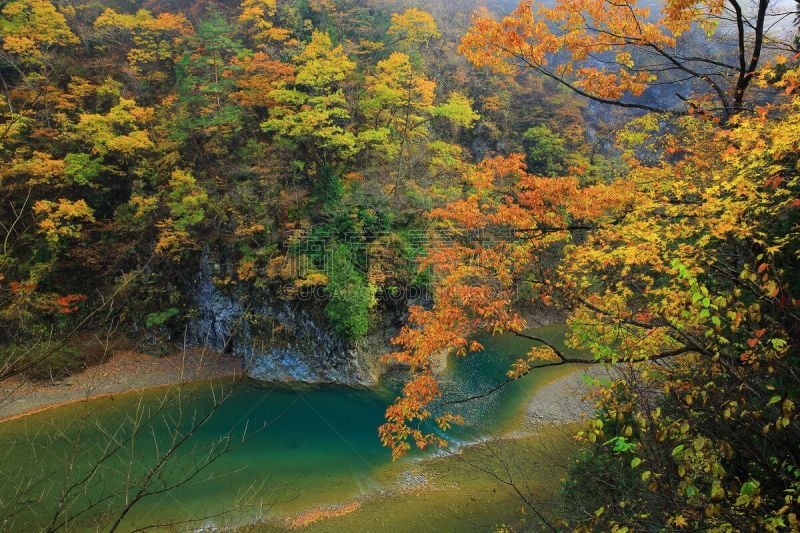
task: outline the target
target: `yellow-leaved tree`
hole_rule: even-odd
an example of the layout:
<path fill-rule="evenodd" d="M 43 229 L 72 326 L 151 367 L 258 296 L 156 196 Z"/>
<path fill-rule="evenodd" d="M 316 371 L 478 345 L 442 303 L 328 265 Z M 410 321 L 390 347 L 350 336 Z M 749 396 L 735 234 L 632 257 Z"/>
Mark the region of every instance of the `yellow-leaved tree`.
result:
<path fill-rule="evenodd" d="M 412 446 L 445 445 L 442 435 L 423 423 L 433 417 L 441 429 L 460 417 L 433 404 L 442 396 L 431 359 L 444 349 L 464 354 L 483 348 L 472 337 L 479 331 L 527 336 L 519 304 L 554 306 L 568 314 L 569 344 L 594 357 L 587 363 L 623 365 L 628 370 L 601 386 L 596 396 L 596 415 L 579 435 L 590 451 L 572 470 L 564 490 L 586 505 L 574 515 L 576 527 L 592 530 L 679 528 L 792 530 L 798 526 L 798 459 L 795 443 L 800 436 L 796 405 L 800 392 L 800 277 L 800 105 L 797 64 L 782 57 L 758 74 L 752 72 L 763 53 L 760 41 L 742 45 L 754 62 L 722 92 L 711 86 L 708 98 L 694 97 L 687 110 L 663 109 L 625 99 L 625 93 L 643 93 L 655 73 L 638 78 L 636 56 L 618 56 L 619 67 L 580 67 L 595 54 L 639 46 L 669 60 L 677 50 L 675 38 L 694 24 L 704 27 L 724 7 L 667 4 L 662 18 L 654 20 L 633 3 L 558 2 L 553 8 L 525 4 L 502 22 L 481 14 L 461 45 L 473 63 L 510 70 L 520 64 L 534 69 L 595 100 L 651 111 L 632 120 L 616 138 L 627 168 L 620 178 L 596 184 L 580 175 L 547 179 L 528 174 L 521 156 L 489 158 L 464 175 L 462 197 L 428 214 L 438 231 L 446 232 L 449 242 L 432 250 L 422 267 L 433 269 L 436 301 L 432 308 L 412 307 L 409 323 L 395 340 L 401 349 L 391 357 L 411 367 L 412 377 L 388 413 L 379 435 L 398 457 Z M 578 362 L 546 340 L 528 337 L 539 346 L 509 368 L 510 381 L 543 367 Z M 746 98 L 747 87 L 754 83 L 774 98 L 758 107 Z M 607 494 L 585 489 L 602 478 Z M 692 61 L 717 62 L 708 54 Z M 747 28 L 764 30 L 763 20 Z"/>

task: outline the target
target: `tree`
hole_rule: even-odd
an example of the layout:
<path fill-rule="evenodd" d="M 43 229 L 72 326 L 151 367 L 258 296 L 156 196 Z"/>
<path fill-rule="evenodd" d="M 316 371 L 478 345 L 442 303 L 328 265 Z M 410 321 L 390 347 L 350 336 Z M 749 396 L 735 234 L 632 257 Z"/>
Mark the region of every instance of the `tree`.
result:
<path fill-rule="evenodd" d="M 391 17 L 391 23 L 388 30 L 388 36 L 404 49 L 411 50 L 417 49 L 428 44 L 430 40 L 442 37 L 435 20 L 431 14 L 417 8 L 411 8 L 401 13 L 394 13 Z"/>
<path fill-rule="evenodd" d="M 5 3 L 0 13 L 0 86 L 3 92 L 3 126 L 0 130 L 0 148 L 7 148 L 12 137 L 21 133 L 30 122 L 37 110 L 42 113 L 43 104 L 51 100 L 66 104 L 64 93 L 52 84 L 53 69 L 49 62 L 50 57 L 60 48 L 69 48 L 78 43 L 78 38 L 69 27 L 63 14 L 51 2 L 44 0 L 19 0 Z"/>
<path fill-rule="evenodd" d="M 134 100 L 119 97 L 119 101 L 106 114 L 94 113 L 82 113 L 75 127 L 75 136 L 83 142 L 87 144 L 92 154 L 101 157 L 116 155 L 122 158 L 132 158 L 143 151 L 152 150 L 154 145 L 145 127 L 153 118 L 153 109 L 138 106 Z"/>
<path fill-rule="evenodd" d="M 379 435 L 400 456 L 415 442 L 420 447 L 443 444 L 440 436 L 422 431 L 417 423 L 431 417 L 430 403 L 441 394 L 431 368 L 431 355 L 448 348 L 462 354 L 482 348 L 470 338 L 478 330 L 526 335 L 518 307 L 527 302 L 556 306 L 569 312 L 570 345 L 592 354 L 596 363 L 625 364 L 623 377 L 601 388 L 597 401 L 598 414 L 579 435 L 591 447 L 596 467 L 605 459 L 634 469 L 641 485 L 613 484 L 612 495 L 597 502 L 604 510 L 586 509 L 589 529 L 668 527 L 767 528 L 794 527 L 798 511 L 795 442 L 800 431 L 796 415 L 798 348 L 793 339 L 800 327 L 797 310 L 800 184 L 798 180 L 798 105 L 794 74 L 778 78 L 774 88 L 789 95 L 757 114 L 732 117 L 730 130 L 701 115 L 670 120 L 658 115 L 636 119 L 619 135 L 628 167 L 624 177 L 607 184 L 583 185 L 577 177 L 541 178 L 526 174 L 521 155 L 485 161 L 464 178 L 464 197 L 430 213 L 454 241 L 430 253 L 428 261 L 437 282 L 433 309 L 411 308 L 410 323 L 395 340 L 401 349 L 392 358 L 410 366 L 413 377 L 388 413 Z M 540 346 L 518 360 L 508 372 L 511 381 L 545 366 L 575 362 L 544 339 L 533 338 Z M 642 143 L 660 156 L 654 160 L 640 157 Z M 456 414 L 437 414 L 439 424 L 446 427 Z M 764 71 L 758 83 L 768 83 L 775 73 Z"/>
<path fill-rule="evenodd" d="M 189 234 L 189 229 L 204 220 L 205 214 L 205 208 L 208 202 L 208 195 L 197 183 L 195 178 L 188 172 L 181 170 L 175 170 L 172 174 L 168 183 L 167 204 L 169 211 L 169 217 L 159 223 L 160 229 L 159 239 L 155 247 L 156 252 L 163 252 L 175 255 L 185 254 L 192 247 L 193 242 Z"/>
<path fill-rule="evenodd" d="M 277 104 L 270 109 L 270 118 L 261 124 L 265 131 L 274 133 L 275 137 L 300 155 L 303 160 L 308 156 L 309 173 L 313 174 L 323 169 L 329 169 L 357 154 L 358 146 L 355 135 L 347 128 L 350 115 L 344 93 L 344 84 L 355 68 L 355 64 L 345 54 L 341 45 L 334 46 L 331 37 L 326 33 L 315 31 L 302 52 L 293 58 L 296 70 L 293 81 L 268 93 Z"/>
<path fill-rule="evenodd" d="M 526 152 L 528 168 L 536 174 L 548 176 L 557 174 L 562 169 L 561 164 L 566 155 L 565 140 L 559 135 L 555 133 L 546 125 L 541 124 L 527 129 L 523 135 L 523 142 Z"/>
<path fill-rule="evenodd" d="M 45 235 L 48 242 L 55 246 L 66 238 L 79 236 L 82 228 L 82 222 L 94 222 L 93 212 L 84 200 L 72 201 L 62 198 L 55 202 L 41 200 L 36 202 L 33 207 L 34 213 L 41 218 L 38 223 L 39 229 Z"/>
<path fill-rule="evenodd" d="M 411 158 L 426 153 L 434 144 L 429 125 L 435 118 L 442 118 L 456 127 L 471 127 L 479 117 L 472 109 L 470 101 L 460 93 L 453 93 L 446 101 L 436 105 L 435 100 L 436 83 L 415 67 L 407 53 L 393 52 L 389 57 L 377 63 L 375 73 L 365 78 L 365 95 L 359 104 L 368 126 L 358 136 L 365 144 L 383 156 L 390 169 L 390 194 L 396 197 L 407 180 L 421 177 L 424 172 Z"/>
<path fill-rule="evenodd" d="M 380 430 L 382 440 L 398 457 L 409 448 L 408 440 L 413 440 L 421 448 L 444 443 L 437 435 L 412 428 L 408 423 L 431 417 L 428 405 L 440 394 L 432 371 L 431 357 L 443 350 L 451 350 L 463 355 L 483 348 L 470 337 L 477 331 L 496 333 L 524 331 L 525 322 L 513 305 L 520 282 L 531 299 L 538 296 L 543 284 L 536 281 L 543 260 L 554 247 L 569 238 L 572 220 L 598 219 L 624 207 L 626 202 L 621 183 L 614 186 L 599 185 L 582 190 L 576 178 L 542 178 L 526 174 L 522 154 L 486 159 L 463 176 L 464 196 L 430 212 L 429 217 L 440 222 L 443 236 L 435 240 L 442 243 L 430 251 L 421 268 L 433 268 L 435 306 L 430 310 L 417 306 L 410 308 L 408 323 L 394 341 L 401 349 L 390 357 L 409 366 L 413 377 L 404 387 L 402 396 L 386 412 L 387 423 Z M 457 418 L 452 413 L 443 413 L 437 422 L 444 427 Z M 552 360 L 553 355 L 546 351 L 545 355 Z"/>
<path fill-rule="evenodd" d="M 177 113 L 173 134 L 178 141 L 199 147 L 211 153 L 219 154 L 225 152 L 225 142 L 236 134 L 242 126 L 241 108 L 229 97 L 235 90 L 232 61 L 242 49 L 241 44 L 232 37 L 233 29 L 220 13 L 211 13 L 208 18 L 200 23 L 195 35 L 188 39 L 186 51 L 176 65 L 177 91 L 176 99 Z"/>
<path fill-rule="evenodd" d="M 681 156 L 676 160 L 666 156 L 658 164 L 634 164 L 627 180 L 636 186 L 637 200 L 621 222 L 594 231 L 587 244 L 570 250 L 563 264 L 564 288 L 577 304 L 573 316 L 573 343 L 611 361 L 627 358 L 653 360 L 667 345 L 687 353 L 661 367 L 638 365 L 633 378 L 621 379 L 604 389 L 594 427 L 583 431 L 582 438 L 594 444 L 592 456 L 611 456 L 610 446 L 620 444 L 627 450 L 618 460 L 633 468 L 640 495 L 627 493 L 620 486 L 616 497 L 632 506 L 625 510 L 626 519 L 636 525 L 635 509 L 645 509 L 651 520 L 674 527 L 756 527 L 775 530 L 796 527 L 797 499 L 788 495 L 797 491 L 797 478 L 791 474 L 798 460 L 791 444 L 800 430 L 794 405 L 800 386 L 796 378 L 798 317 L 797 310 L 798 213 L 797 146 L 797 96 L 794 92 L 788 102 L 770 108 L 770 119 L 744 115 L 732 120 L 735 129 L 721 131 L 704 121 L 689 120 L 673 135 L 667 135 L 665 151 Z M 611 512 L 588 527 L 611 527 L 623 517 L 615 503 L 601 502 Z M 665 395 L 637 405 L 647 390 L 663 390 Z M 648 134 L 657 138 L 662 134 L 654 128 Z"/>
<path fill-rule="evenodd" d="M 277 11 L 277 0 L 244 0 L 241 4 L 241 13 L 239 16 L 239 22 L 247 28 L 249 32 L 256 41 L 264 42 L 285 41 L 288 39 L 291 33 L 289 29 L 278 27 L 275 22 Z"/>
<path fill-rule="evenodd" d="M 194 34 L 194 29 L 191 24 L 184 16 L 171 13 L 161 13 L 155 16 L 149 11 L 140 8 L 135 14 L 119 13 L 108 7 L 94 22 L 93 26 L 98 33 L 97 37 L 105 49 L 112 53 L 121 44 L 127 61 L 134 75 L 144 80 L 151 82 L 156 86 L 172 81 L 172 63 L 178 59 L 183 42 Z"/>
<path fill-rule="evenodd" d="M 232 59 L 232 66 L 236 71 L 235 79 L 238 90 L 230 94 L 230 98 L 243 107 L 268 109 L 277 103 L 271 93 L 288 83 L 293 79 L 295 71 L 294 66 L 272 58 L 264 52 L 251 53 L 244 51 L 240 56 Z"/>
<path fill-rule="evenodd" d="M 689 110 L 703 110 L 719 116 L 724 120 L 746 108 L 753 109 L 745 97 L 756 71 L 770 52 L 796 53 L 794 46 L 777 35 L 768 34 L 774 22 L 791 15 L 778 9 L 775 15 L 771 9 L 778 5 L 774 0 L 759 0 L 752 12 L 736 0 L 727 0 L 713 3 L 669 2 L 657 16 L 649 5 L 631 1 L 609 3 L 603 0 L 576 3 L 559 1 L 553 8 L 523 1 L 514 12 L 501 20 L 496 20 L 485 10 L 476 13 L 472 27 L 462 40 L 461 50 L 476 67 L 486 66 L 506 72 L 512 71 L 520 64 L 556 81 L 581 95 L 606 104 L 649 111 L 685 112 Z M 666 84 L 672 85 L 679 100 L 675 105 L 634 98 L 643 95 L 647 88 Z M 735 37 L 727 48 L 726 32 L 731 29 Z M 718 47 L 712 40 L 717 34 L 723 40 Z M 702 91 L 698 98 L 691 94 L 697 89 Z"/>
<path fill-rule="evenodd" d="M 0 35 L 2 35 L 2 50 L 17 61 L 24 63 L 41 63 L 48 49 L 61 46 L 67 46 L 78 42 L 78 38 L 70 29 L 63 14 L 48 0 L 14 0 L 5 4 L 1 11 L 0 24 Z"/>

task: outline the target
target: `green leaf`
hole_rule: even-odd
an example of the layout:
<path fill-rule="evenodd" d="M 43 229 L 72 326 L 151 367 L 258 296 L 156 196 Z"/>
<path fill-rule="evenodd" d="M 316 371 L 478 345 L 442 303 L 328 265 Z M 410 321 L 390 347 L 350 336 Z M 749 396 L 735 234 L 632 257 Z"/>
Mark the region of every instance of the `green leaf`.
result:
<path fill-rule="evenodd" d="M 774 338 L 769 340 L 775 350 L 780 351 L 782 351 L 787 346 L 787 342 L 783 339 L 779 338 Z"/>
<path fill-rule="evenodd" d="M 160 312 L 152 313 L 148 314 L 146 318 L 146 326 L 149 328 L 163 325 L 166 321 L 175 316 L 180 312 L 177 308 L 172 307 L 167 309 Z"/>
<path fill-rule="evenodd" d="M 740 490 L 740 494 L 744 496 L 751 496 L 757 493 L 759 489 L 760 485 L 758 481 L 752 480 L 743 483 Z"/>

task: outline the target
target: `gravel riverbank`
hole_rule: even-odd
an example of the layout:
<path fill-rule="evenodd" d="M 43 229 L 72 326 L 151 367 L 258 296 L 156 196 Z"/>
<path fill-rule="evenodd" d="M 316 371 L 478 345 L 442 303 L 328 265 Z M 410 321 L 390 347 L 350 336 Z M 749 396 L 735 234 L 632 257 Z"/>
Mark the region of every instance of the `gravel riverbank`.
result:
<path fill-rule="evenodd" d="M 593 413 L 594 408 L 591 402 L 584 397 L 591 391 L 591 385 L 587 382 L 587 378 L 609 378 L 613 371 L 602 365 L 594 366 L 581 366 L 566 375 L 561 376 L 539 388 L 529 400 L 525 408 L 524 418 L 516 432 L 523 432 L 542 425 L 563 424 L 578 422 L 584 420 Z"/>
<path fill-rule="evenodd" d="M 29 380 L 22 376 L 16 376 L 0 381 L 0 422 L 16 418 L 61 405 L 134 391 L 202 380 L 243 375 L 242 358 L 222 356 L 199 348 L 163 357 L 155 357 L 131 351 L 114 352 L 105 362 L 88 367 L 84 371 L 59 380 Z"/>

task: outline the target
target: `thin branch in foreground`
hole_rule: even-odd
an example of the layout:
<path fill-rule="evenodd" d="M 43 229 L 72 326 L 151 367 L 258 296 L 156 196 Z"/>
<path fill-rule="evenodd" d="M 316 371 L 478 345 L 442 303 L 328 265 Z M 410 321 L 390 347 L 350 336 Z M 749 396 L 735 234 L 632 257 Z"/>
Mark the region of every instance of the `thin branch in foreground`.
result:
<path fill-rule="evenodd" d="M 539 337 L 522 333 L 515 333 L 517 336 L 531 340 L 539 343 L 550 348 L 560 360 L 542 363 L 532 367 L 518 376 L 513 378 L 509 377 L 497 385 L 486 391 L 463 398 L 453 400 L 449 400 L 438 403 L 437 406 L 441 406 L 462 404 L 477 400 L 486 398 L 496 393 L 511 383 L 516 381 L 529 374 L 531 371 L 543 368 L 555 366 L 562 366 L 567 364 L 582 365 L 592 365 L 607 364 L 611 362 L 604 360 L 575 358 L 566 356 L 557 348 L 551 343 Z M 686 346 L 666 351 L 652 356 L 634 360 L 620 361 L 627 363 L 635 363 L 651 361 L 674 357 L 685 354 L 695 352 L 693 348 Z"/>

